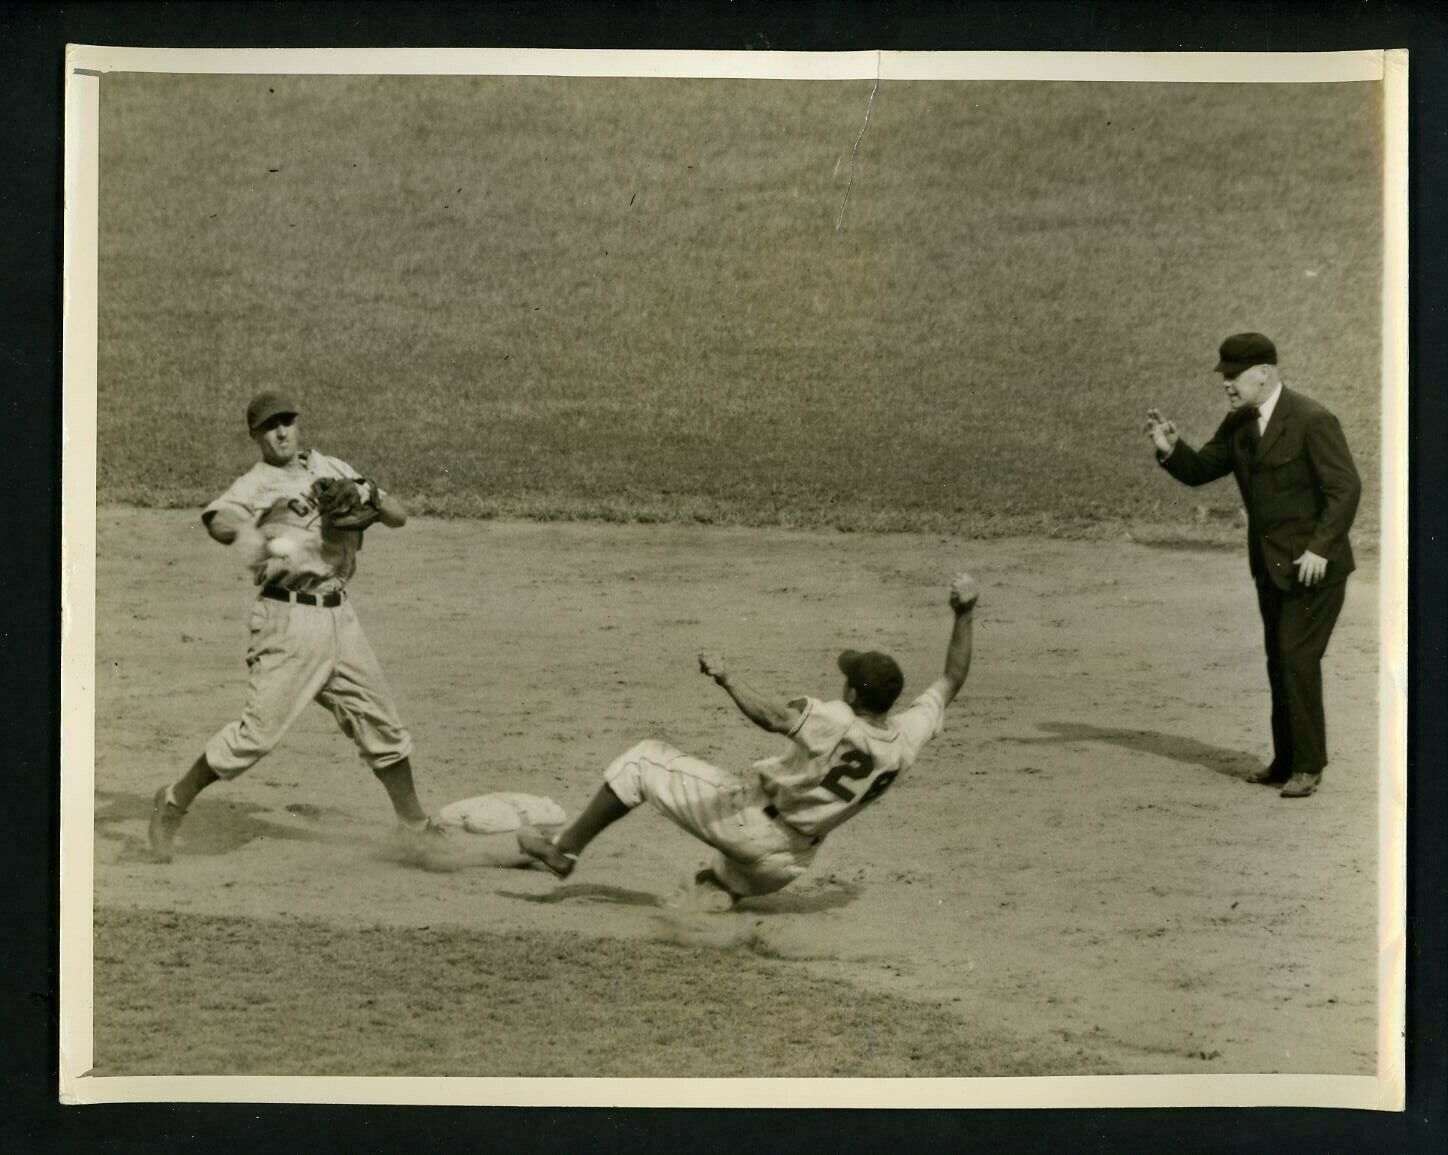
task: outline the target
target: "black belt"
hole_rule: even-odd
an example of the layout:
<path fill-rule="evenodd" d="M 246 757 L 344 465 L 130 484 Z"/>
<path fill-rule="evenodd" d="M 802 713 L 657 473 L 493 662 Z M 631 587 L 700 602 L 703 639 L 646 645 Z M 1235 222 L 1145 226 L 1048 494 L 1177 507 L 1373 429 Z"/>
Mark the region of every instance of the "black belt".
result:
<path fill-rule="evenodd" d="M 334 608 L 341 605 L 346 595 L 340 591 L 320 596 L 288 590 L 281 587 L 267 586 L 261 590 L 260 596 L 268 599 L 296 603 L 311 606 L 320 606 L 324 608 Z"/>
<path fill-rule="evenodd" d="M 772 802 L 764 806 L 764 813 L 767 818 L 778 821 L 800 836 L 810 838 L 812 846 L 821 840 L 821 836 L 810 836 L 799 830 L 786 820 L 781 817 L 777 808 Z"/>

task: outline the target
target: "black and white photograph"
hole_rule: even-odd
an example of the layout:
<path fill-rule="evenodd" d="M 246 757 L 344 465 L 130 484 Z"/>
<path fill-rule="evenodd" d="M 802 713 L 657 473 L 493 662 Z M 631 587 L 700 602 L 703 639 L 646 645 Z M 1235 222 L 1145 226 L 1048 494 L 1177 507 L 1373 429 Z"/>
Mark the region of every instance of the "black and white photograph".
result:
<path fill-rule="evenodd" d="M 69 1102 L 207 1100 L 695 1105 L 760 1105 L 1274 1105 L 1402 1109 L 1407 702 L 1406 52 L 1207 55 L 72 49 L 67 74 L 61 1094 Z"/>

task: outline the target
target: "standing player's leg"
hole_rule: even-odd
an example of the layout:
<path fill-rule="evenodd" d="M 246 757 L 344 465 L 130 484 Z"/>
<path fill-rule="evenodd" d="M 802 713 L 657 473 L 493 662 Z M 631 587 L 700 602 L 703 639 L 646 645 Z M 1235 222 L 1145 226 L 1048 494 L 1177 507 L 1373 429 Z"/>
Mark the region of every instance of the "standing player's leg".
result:
<path fill-rule="evenodd" d="M 405 824 L 414 826 L 426 822 L 428 817 L 417 796 L 410 758 L 404 758 L 388 766 L 374 768 L 373 772 L 382 784 L 398 818 Z"/>
<path fill-rule="evenodd" d="M 248 697 L 240 717 L 217 732 L 183 776 L 154 795 L 148 833 L 151 850 L 159 861 L 169 861 L 174 851 L 174 841 L 184 815 L 200 791 L 216 781 L 237 777 L 272 750 L 326 681 L 331 663 L 330 627 L 323 612 L 260 598 L 252 611 L 247 659 L 249 670 Z"/>
<path fill-rule="evenodd" d="M 201 790 L 220 780 L 220 776 L 210 767 L 203 752 L 193 763 L 183 776 L 172 784 L 163 787 L 154 795 L 148 830 L 148 841 L 153 855 L 160 861 L 169 861 L 173 854 L 175 838 L 185 814 Z"/>
<path fill-rule="evenodd" d="M 399 822 L 409 831 L 441 833 L 441 828 L 431 824 L 417 794 L 411 758 L 413 743 L 409 732 L 403 724 L 378 661 L 348 601 L 330 611 L 336 618 L 337 656 L 333 674 L 317 693 L 317 701 L 331 712 L 344 733 L 356 744 L 362 757 L 385 790 Z"/>

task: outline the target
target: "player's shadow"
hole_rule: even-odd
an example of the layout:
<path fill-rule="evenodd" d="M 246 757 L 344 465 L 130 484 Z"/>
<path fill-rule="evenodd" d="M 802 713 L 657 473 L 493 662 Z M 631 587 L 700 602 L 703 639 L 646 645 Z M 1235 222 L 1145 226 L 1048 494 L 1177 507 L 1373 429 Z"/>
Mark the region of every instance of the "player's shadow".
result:
<path fill-rule="evenodd" d="M 208 800 L 188 811 L 177 852 L 179 856 L 196 855 L 207 856 L 231 853 L 258 839 L 328 843 L 355 842 L 355 837 L 321 825 L 328 814 L 324 809 L 304 804 L 293 804 L 286 809 L 309 825 L 289 825 L 259 816 L 267 811 L 265 807 L 239 800 Z M 95 836 L 132 844 L 136 826 L 148 824 L 152 810 L 152 797 L 129 794 L 97 792 L 95 819 Z"/>
<path fill-rule="evenodd" d="M 1073 722 L 1037 722 L 1038 729 L 1048 732 L 1049 736 L 1027 737 L 1002 737 L 1000 741 L 1023 745 L 1061 745 L 1078 742 L 1099 742 L 1201 768 L 1230 777 L 1244 779 L 1263 765 L 1258 759 L 1242 751 L 1205 742 L 1185 736 L 1148 730 L 1103 726 Z"/>
<path fill-rule="evenodd" d="M 849 882 L 840 882 L 806 893 L 785 892 L 741 900 L 738 910 L 760 915 L 779 914 L 817 913 L 847 905 L 855 900 L 861 888 Z M 666 908 L 670 896 L 651 893 L 602 884 L 584 884 L 561 885 L 540 894 L 500 891 L 499 896 L 540 904 L 551 904 L 574 901 L 646 907 Z"/>
<path fill-rule="evenodd" d="M 766 915 L 818 913 L 846 906 L 855 901 L 863 888 L 851 882 L 838 881 L 822 884 L 816 889 L 801 893 L 787 890 L 764 896 L 742 899 L 737 909 L 750 913 Z"/>
<path fill-rule="evenodd" d="M 499 896 L 539 904 L 551 904 L 570 901 L 576 901 L 633 906 L 654 907 L 661 905 L 659 896 L 646 892 L 602 884 L 585 884 L 560 885 L 546 892 L 535 894 L 506 891 L 498 891 Z"/>

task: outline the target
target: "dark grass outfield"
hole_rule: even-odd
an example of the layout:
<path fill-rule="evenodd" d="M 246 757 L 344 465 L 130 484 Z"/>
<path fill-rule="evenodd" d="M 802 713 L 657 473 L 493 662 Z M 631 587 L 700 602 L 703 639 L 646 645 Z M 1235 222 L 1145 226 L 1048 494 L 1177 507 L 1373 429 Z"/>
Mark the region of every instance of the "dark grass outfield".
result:
<path fill-rule="evenodd" d="M 1379 458 L 1380 203 L 1377 86 L 882 83 L 851 170 L 872 84 L 531 78 L 179 77 L 108 74 L 102 83 L 98 496 L 107 501 L 199 506 L 256 458 L 240 417 L 251 392 L 278 384 L 300 394 L 309 436 L 431 513 L 837 525 L 847 528 L 1086 533 L 1099 526 L 1214 524 L 1238 505 L 1231 482 L 1192 492 L 1160 475 L 1139 426 L 1145 406 L 1158 405 L 1196 442 L 1208 436 L 1224 408 L 1212 366 L 1221 336 L 1252 327 L 1278 339 L 1286 378 L 1338 411 L 1366 482 L 1363 524 L 1376 520 Z"/>
<path fill-rule="evenodd" d="M 112 996 L 95 1025 L 96 1075 L 199 1074 L 671 1077 L 982 1076 L 1090 1073 L 1096 1057 L 1067 1042 L 1029 1044 L 974 1028 L 960 1017 L 925 1005 L 806 977 L 796 966 L 750 952 L 530 933 L 499 935 L 464 930 L 349 928 L 291 919 L 258 920 L 101 909 L 95 919 L 95 983 Z"/>

